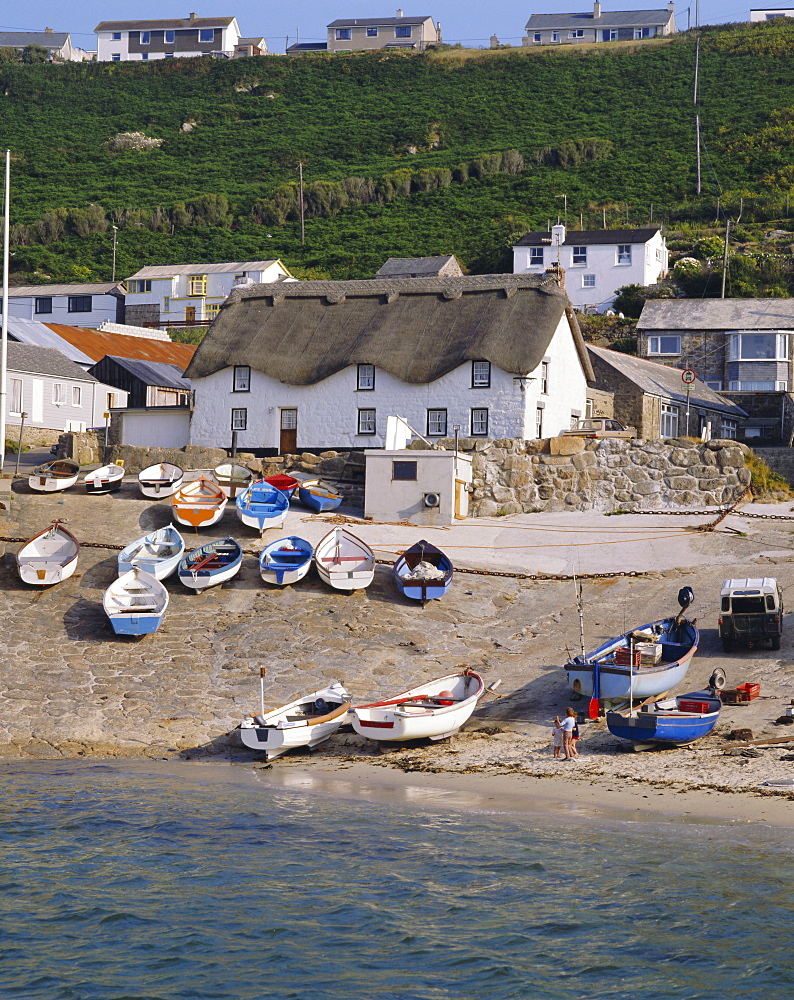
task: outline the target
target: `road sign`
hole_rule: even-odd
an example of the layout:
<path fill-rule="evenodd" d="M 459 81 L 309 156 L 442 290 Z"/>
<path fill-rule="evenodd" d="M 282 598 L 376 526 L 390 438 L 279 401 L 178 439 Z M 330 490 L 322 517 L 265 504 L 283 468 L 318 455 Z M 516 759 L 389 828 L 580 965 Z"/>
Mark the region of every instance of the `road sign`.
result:
<path fill-rule="evenodd" d="M 685 384 L 690 385 L 695 382 L 697 377 L 695 372 L 691 369 L 687 369 L 682 372 L 682 380 Z"/>

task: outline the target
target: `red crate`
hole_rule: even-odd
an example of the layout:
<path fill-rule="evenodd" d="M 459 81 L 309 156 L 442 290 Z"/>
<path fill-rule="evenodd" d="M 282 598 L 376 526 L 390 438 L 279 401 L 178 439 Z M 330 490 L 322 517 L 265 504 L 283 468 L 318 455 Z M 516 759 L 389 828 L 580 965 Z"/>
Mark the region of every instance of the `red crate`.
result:
<path fill-rule="evenodd" d="M 679 701 L 679 710 L 683 712 L 692 713 L 708 713 L 712 706 L 707 702 L 695 700 L 683 699 Z"/>
<path fill-rule="evenodd" d="M 742 701 L 750 701 L 759 697 L 760 693 L 760 684 L 756 683 L 746 683 L 737 685 L 736 690 L 739 694 Z"/>
<path fill-rule="evenodd" d="M 641 663 L 641 652 L 637 650 L 630 651 L 628 647 L 620 647 L 615 652 L 615 664 L 621 666 L 628 666 L 639 667 Z"/>

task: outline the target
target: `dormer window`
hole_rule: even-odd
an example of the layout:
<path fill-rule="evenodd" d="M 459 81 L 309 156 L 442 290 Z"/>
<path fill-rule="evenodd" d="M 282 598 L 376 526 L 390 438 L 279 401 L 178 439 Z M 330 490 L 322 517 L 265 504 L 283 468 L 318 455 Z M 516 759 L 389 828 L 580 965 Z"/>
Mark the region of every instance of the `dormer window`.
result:
<path fill-rule="evenodd" d="M 374 390 L 375 386 L 375 369 L 374 365 L 368 364 L 357 364 L 357 389 L 361 391 L 367 390 Z"/>

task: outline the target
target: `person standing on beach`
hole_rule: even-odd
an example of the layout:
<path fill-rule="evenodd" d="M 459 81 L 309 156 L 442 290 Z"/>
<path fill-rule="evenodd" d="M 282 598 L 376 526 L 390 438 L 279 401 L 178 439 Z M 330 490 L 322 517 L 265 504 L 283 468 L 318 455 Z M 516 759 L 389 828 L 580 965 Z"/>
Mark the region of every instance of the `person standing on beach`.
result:
<path fill-rule="evenodd" d="M 553 758 L 560 758 L 563 741 L 563 731 L 561 721 L 559 716 L 555 716 L 552 728 L 553 746 Z"/>
<path fill-rule="evenodd" d="M 573 737 L 573 733 L 577 723 L 577 718 L 576 711 L 569 706 L 566 710 L 565 718 L 562 720 L 561 725 L 563 732 L 563 745 L 565 753 L 564 759 L 568 760 L 578 756 Z"/>

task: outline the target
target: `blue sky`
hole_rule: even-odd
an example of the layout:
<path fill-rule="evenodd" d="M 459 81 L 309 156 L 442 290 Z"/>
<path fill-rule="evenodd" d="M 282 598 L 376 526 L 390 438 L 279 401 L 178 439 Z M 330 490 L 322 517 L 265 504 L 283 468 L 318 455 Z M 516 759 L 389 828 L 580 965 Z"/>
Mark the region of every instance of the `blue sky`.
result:
<path fill-rule="evenodd" d="M 74 44 L 87 49 L 96 49 L 94 26 L 103 20 L 157 19 L 186 16 L 193 10 L 201 16 L 216 15 L 236 16 L 243 35 L 264 35 L 272 52 L 284 52 L 286 35 L 293 42 L 298 31 L 302 41 L 325 40 L 325 25 L 338 17 L 394 16 L 399 0 L 391 4 L 386 0 L 295 0 L 290 4 L 265 5 L 257 0 L 214 0 L 210 3 L 186 0 L 181 4 L 150 0 L 84 0 L 73 7 L 54 0 L 29 0 L 21 6 L 3 3 L 0 30 L 42 30 L 46 27 L 71 33 Z M 467 47 L 487 47 L 491 35 L 496 34 L 501 41 L 519 45 L 529 14 L 578 11 L 591 8 L 588 0 L 538 0 L 533 5 L 509 0 L 488 11 L 476 3 L 462 9 L 460 3 L 452 0 L 435 0 L 415 6 L 403 0 L 406 15 L 428 14 L 441 23 L 444 40 L 452 43 L 460 41 Z M 700 23 L 714 23 L 749 20 L 749 7 L 734 0 L 700 0 Z M 604 10 L 663 9 L 667 2 L 612 3 L 602 0 Z M 676 4 L 676 17 L 679 30 L 687 28 L 687 3 Z M 691 20 L 694 25 L 695 0 L 691 0 Z"/>

